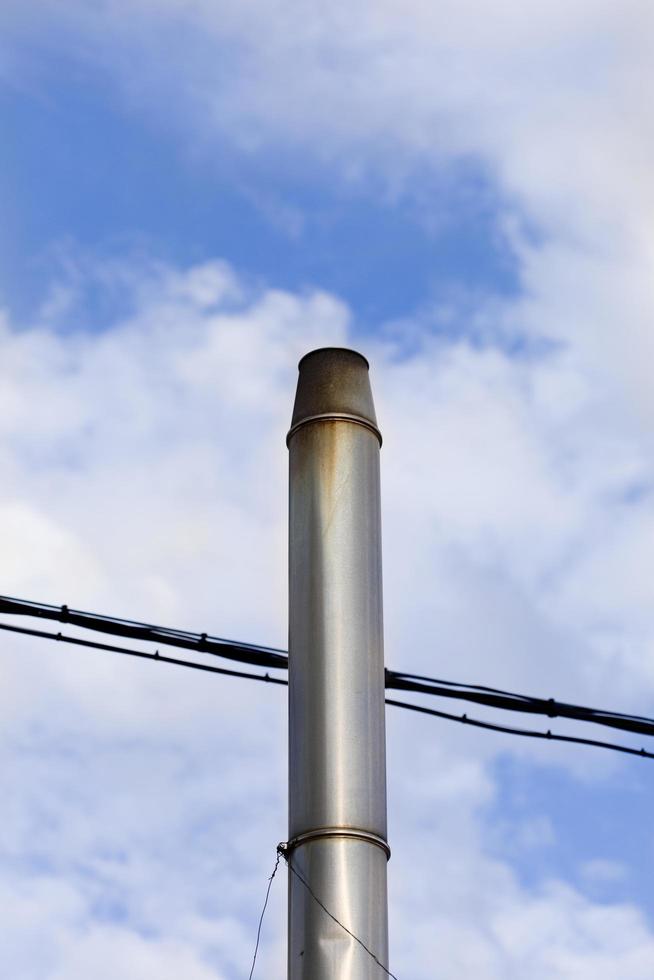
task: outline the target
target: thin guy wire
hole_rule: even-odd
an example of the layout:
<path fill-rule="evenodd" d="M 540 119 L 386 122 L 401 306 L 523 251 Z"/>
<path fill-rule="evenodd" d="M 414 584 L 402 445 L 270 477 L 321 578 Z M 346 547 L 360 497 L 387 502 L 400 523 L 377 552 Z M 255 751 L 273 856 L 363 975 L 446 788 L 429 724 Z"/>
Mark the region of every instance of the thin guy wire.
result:
<path fill-rule="evenodd" d="M 262 925 L 268 902 L 272 884 L 279 865 L 281 854 L 278 850 L 275 864 L 271 875 L 268 881 L 268 885 L 265 898 L 258 925 L 256 942 L 252 964 L 248 980 L 252 980 L 253 976 L 258 952 Z"/>
<path fill-rule="evenodd" d="M 654 753 L 647 752 L 644 748 L 635 749 L 613 743 L 577 737 L 554 734 L 550 731 L 544 732 L 498 725 L 471 718 L 465 714 L 460 716 L 417 705 L 386 699 L 386 704 L 433 716 L 466 724 L 474 727 L 527 737 L 593 746 L 608 749 L 649 759 L 654 759 Z"/>
<path fill-rule="evenodd" d="M 304 877 L 293 866 L 287 852 L 287 848 L 285 844 L 280 844 L 277 849 L 284 857 L 289 869 L 301 882 L 311 896 L 327 915 L 352 938 L 357 942 L 374 961 L 386 975 L 394 980 L 399 980 L 378 958 L 361 939 L 357 936 L 334 915 L 327 908 L 324 904 L 316 895 Z"/>
<path fill-rule="evenodd" d="M 288 682 L 284 679 L 266 675 L 258 675 L 162 656 L 157 652 L 151 654 L 126 648 L 71 637 L 61 634 L 29 629 L 0 623 L 0 629 L 26 635 L 55 640 L 103 651 L 114 652 L 147 660 L 171 664 L 223 675 L 287 686 Z M 445 712 L 387 698 L 385 703 L 412 711 L 430 715 L 484 729 L 526 737 L 586 745 L 602 748 L 653 760 L 654 755 L 643 748 L 635 749 L 609 742 L 554 734 L 549 731 L 543 732 L 498 725 L 477 720 L 464 714 L 460 716 Z"/>

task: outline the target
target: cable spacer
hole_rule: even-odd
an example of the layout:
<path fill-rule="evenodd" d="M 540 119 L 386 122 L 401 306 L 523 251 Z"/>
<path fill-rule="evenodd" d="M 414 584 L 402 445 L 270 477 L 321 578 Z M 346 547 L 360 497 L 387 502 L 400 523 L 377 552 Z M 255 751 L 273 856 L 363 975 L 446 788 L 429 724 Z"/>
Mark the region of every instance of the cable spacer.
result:
<path fill-rule="evenodd" d="M 287 447 L 292 437 L 299 429 L 308 424 L 316 422 L 331 421 L 342 421 L 349 422 L 360 425 L 368 429 L 374 433 L 378 439 L 380 446 L 382 445 L 382 438 L 381 433 L 375 424 L 368 419 L 357 415 L 346 413 L 326 413 L 305 417 L 291 427 L 286 438 Z"/>
<path fill-rule="evenodd" d="M 306 843 L 318 840 L 339 838 L 357 840 L 375 845 L 385 852 L 388 861 L 391 855 L 391 850 L 387 841 L 382 837 L 372 832 L 349 827 L 328 827 L 310 831 L 297 835 L 285 843 L 285 855 L 289 854 L 296 848 Z"/>

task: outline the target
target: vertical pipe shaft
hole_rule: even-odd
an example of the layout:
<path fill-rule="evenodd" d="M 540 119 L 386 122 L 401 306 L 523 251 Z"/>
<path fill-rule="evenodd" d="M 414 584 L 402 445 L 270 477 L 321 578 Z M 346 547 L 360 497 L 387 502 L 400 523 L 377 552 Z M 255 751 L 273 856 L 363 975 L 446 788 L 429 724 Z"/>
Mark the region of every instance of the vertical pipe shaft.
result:
<path fill-rule="evenodd" d="M 290 433 L 289 620 L 289 862 L 324 906 L 369 948 L 383 965 L 388 963 L 386 865 L 386 799 L 379 458 L 381 438 L 377 427 L 366 359 L 351 350 L 329 348 L 311 352 L 300 361 L 298 385 Z M 384 973 L 362 946 L 328 916 L 297 876 L 289 873 L 289 980 L 378 980 Z"/>

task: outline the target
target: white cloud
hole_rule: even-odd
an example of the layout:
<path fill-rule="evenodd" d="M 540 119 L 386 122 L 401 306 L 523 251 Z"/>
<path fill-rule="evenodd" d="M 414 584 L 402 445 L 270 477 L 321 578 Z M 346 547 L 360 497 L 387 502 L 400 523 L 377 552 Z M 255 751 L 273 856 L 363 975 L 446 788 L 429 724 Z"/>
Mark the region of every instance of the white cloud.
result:
<path fill-rule="evenodd" d="M 598 858 L 584 863 L 580 870 L 583 877 L 588 880 L 594 883 L 603 884 L 624 880 L 628 873 L 626 867 L 621 863 L 613 860 Z"/>
<path fill-rule="evenodd" d="M 651 6 L 645 2 L 516 4 L 336 3 L 312 11 L 297 3 L 115 3 L 38 5 L 52 45 L 72 40 L 80 58 L 118 78 L 130 106 L 192 136 L 192 153 L 213 147 L 216 137 L 251 155 L 285 147 L 294 167 L 309 160 L 342 179 L 407 195 L 423 169 L 455 168 L 461 157 L 473 160 L 496 187 L 499 222 L 515 251 L 524 290 L 517 300 L 493 307 L 483 345 L 423 343 L 403 362 L 387 344 L 371 344 L 384 447 L 387 618 L 390 663 L 636 710 L 651 705 L 653 680 L 651 442 L 652 118 L 644 94 L 652 88 Z M 256 291 L 220 262 L 191 270 L 107 271 L 133 298 L 134 314 L 98 336 L 58 331 L 52 321 L 67 323 L 75 293 L 64 283 L 43 309 L 40 328 L 0 334 L 0 511 L 4 591 L 283 644 L 285 467 L 283 443 L 297 358 L 306 348 L 350 339 L 349 313 L 329 295 Z M 241 976 L 283 809 L 282 709 L 270 692 L 198 683 L 194 677 L 15 641 L 3 653 L 3 717 L 14 762 L 10 814 L 4 825 L 3 862 L 24 890 L 14 902 L 16 946 L 7 974 L 43 976 L 35 949 L 52 949 L 52 976 L 85 976 L 110 947 L 134 975 Z M 496 790 L 486 762 L 502 750 L 568 767 L 590 778 L 611 778 L 605 758 L 438 728 L 438 741 L 417 744 L 410 718 L 391 721 L 394 946 L 400 974 L 427 978 L 438 955 L 444 976 L 650 978 L 654 961 L 653 935 L 635 908 L 603 905 L 556 881 L 529 890 L 485 848 L 483 806 Z M 548 354 L 514 359 L 487 341 L 516 334 L 555 339 L 562 345 Z M 129 913 L 125 925 L 88 925 L 115 890 Z M 1 14 L 16 36 L 35 40 L 17 6 Z M 265 976 L 283 975 L 279 943 L 267 939 Z M 48 765 L 34 758 L 57 732 L 66 736 Z M 163 919 L 169 933 L 139 934 Z M 47 942 L 37 908 L 53 923 Z M 21 71 L 15 52 L 2 73 Z M 152 743 L 164 731 L 169 754 Z"/>
<path fill-rule="evenodd" d="M 647 0 L 619 4 L 581 0 L 521 4 L 511 0 L 491 5 L 475 2 L 331 2 L 318 10 L 293 0 L 239 3 L 123 2 L 55 4 L 41 0 L 41 23 L 50 43 L 66 48 L 89 68 L 117 81 L 131 109 L 157 118 L 161 126 L 177 135 L 181 126 L 190 154 L 214 152 L 215 141 L 269 161 L 283 150 L 284 167 L 310 174 L 319 164 L 324 175 L 358 182 L 362 193 L 389 192 L 417 196 L 427 210 L 443 206 L 424 193 L 424 175 L 445 170 L 456 180 L 458 163 L 473 163 L 495 187 L 498 224 L 514 248 L 526 296 L 508 315 L 517 330 L 566 339 L 614 385 L 615 401 L 641 414 L 650 429 L 654 409 L 649 376 L 654 308 L 651 295 L 653 186 L 650 176 L 654 121 L 645 93 L 654 86 L 654 70 L 649 48 L 653 14 Z M 16 4 L 8 4 L 3 15 L 14 52 L 36 35 Z"/>
<path fill-rule="evenodd" d="M 0 381 L 7 406 L 0 441 L 3 590 L 10 593 L 283 645 L 285 590 L 285 433 L 290 415 L 297 358 L 320 343 L 355 343 L 345 307 L 329 295 L 258 291 L 221 263 L 187 270 L 150 267 L 134 275 L 132 315 L 100 334 L 70 333 L 60 323 L 18 332 L 7 326 L 0 340 Z M 523 359 L 463 343 L 437 344 L 427 339 L 414 356 L 399 359 L 387 342 L 368 343 L 384 441 L 385 569 L 390 664 L 633 708 L 652 703 L 652 626 L 648 591 L 624 590 L 611 605 L 620 679 L 606 669 L 605 640 L 595 642 L 597 570 L 610 565 L 616 546 L 650 523 L 649 496 L 622 499 L 634 480 L 647 483 L 652 470 L 638 433 L 613 416 L 592 370 L 565 351 Z M 4 875 L 22 889 L 8 973 L 41 969 L 30 950 L 46 916 L 51 975 L 77 976 L 111 944 L 139 978 L 166 961 L 189 976 L 242 976 L 276 842 L 284 833 L 284 694 L 263 686 L 202 681 L 192 674 L 14 638 L 3 644 L 7 800 L 0 841 Z M 489 738 L 396 713 L 389 717 L 394 962 L 400 974 L 427 978 L 437 949 L 447 977 L 474 969 L 484 977 L 523 976 L 529 962 L 534 976 L 614 975 L 640 980 L 652 963 L 654 940 L 635 909 L 604 906 L 557 882 L 530 890 L 518 883 L 511 868 L 488 854 L 485 808 L 497 791 L 488 764 L 502 750 L 564 766 L 593 779 L 620 778 L 607 758 Z M 278 887 L 262 953 L 266 977 L 283 976 L 283 889 Z M 649 557 L 623 546 L 624 576 L 647 574 Z M 615 449 L 609 460 L 598 449 L 605 437 Z M 610 541 L 596 536 L 603 524 L 612 528 Z"/>
<path fill-rule="evenodd" d="M 13 882 L 2 887 L 6 934 L 0 961 L 8 974 L 17 971 L 27 980 L 35 980 L 47 976 L 57 980 L 80 980 L 92 976 L 108 980 L 117 973 L 130 980 L 141 980 L 154 974 L 168 980 L 181 976 L 194 980 L 218 980 L 228 974 L 216 970 L 199 958 L 194 948 L 178 941 L 148 938 L 120 925 L 90 922 L 84 897 L 69 884 L 59 879 L 43 877 L 29 882 Z"/>

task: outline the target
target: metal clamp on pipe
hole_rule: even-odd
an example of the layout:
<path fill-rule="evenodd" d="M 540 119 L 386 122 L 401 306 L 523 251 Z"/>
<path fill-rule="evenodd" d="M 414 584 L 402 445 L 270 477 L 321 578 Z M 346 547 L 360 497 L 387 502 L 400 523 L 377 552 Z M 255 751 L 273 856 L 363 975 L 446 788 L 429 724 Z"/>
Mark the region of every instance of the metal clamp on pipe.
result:
<path fill-rule="evenodd" d="M 354 828 L 327 827 L 300 834 L 285 843 L 284 850 L 288 855 L 296 848 L 307 842 L 324 839 L 337 838 L 360 840 L 376 845 L 383 850 L 388 861 L 391 855 L 391 850 L 387 841 L 379 835 L 366 831 Z"/>

